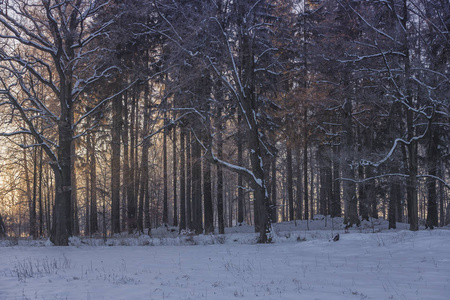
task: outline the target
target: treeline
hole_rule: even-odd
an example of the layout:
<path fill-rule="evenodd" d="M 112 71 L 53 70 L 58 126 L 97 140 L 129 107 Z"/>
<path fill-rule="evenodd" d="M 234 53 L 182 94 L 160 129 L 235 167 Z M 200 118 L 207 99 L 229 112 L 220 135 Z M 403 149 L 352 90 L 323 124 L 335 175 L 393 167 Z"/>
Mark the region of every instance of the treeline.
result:
<path fill-rule="evenodd" d="M 360 221 L 381 217 L 388 218 L 390 228 L 395 228 L 397 222 L 409 222 L 411 230 L 418 230 L 421 218 L 429 228 L 450 224 L 449 187 L 449 48 L 450 9 L 446 0 L 337 1 L 225 0 L 214 1 L 180 0 L 165 1 L 111 0 L 46 1 L 38 2 L 23 0 L 0 4 L 0 78 L 2 155 L 0 218 L 8 235 L 49 236 L 56 245 L 66 245 L 71 235 L 109 235 L 121 233 L 151 233 L 151 228 L 166 225 L 199 233 L 224 232 L 225 227 L 245 223 L 254 225 L 261 242 L 270 242 L 272 222 L 311 218 L 316 214 L 343 217 L 348 225 L 359 225 Z"/>

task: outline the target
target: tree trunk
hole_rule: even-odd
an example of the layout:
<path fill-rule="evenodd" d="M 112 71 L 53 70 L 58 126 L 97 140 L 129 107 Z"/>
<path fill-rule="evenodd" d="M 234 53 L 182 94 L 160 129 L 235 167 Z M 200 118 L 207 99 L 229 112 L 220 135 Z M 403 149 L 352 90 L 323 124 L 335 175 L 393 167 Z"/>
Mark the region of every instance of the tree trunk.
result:
<path fill-rule="evenodd" d="M 308 217 L 309 212 L 308 181 L 308 126 L 308 111 L 305 105 L 304 112 L 304 130 L 303 151 L 303 177 L 304 183 L 303 187 L 304 195 L 304 208 L 305 220 L 309 220 L 309 215 Z"/>
<path fill-rule="evenodd" d="M 191 154 L 191 134 L 189 130 L 187 130 L 186 133 L 186 189 L 186 224 L 187 228 L 192 230 L 193 229 L 192 218 L 192 185 L 193 179 L 192 181 Z"/>
<path fill-rule="evenodd" d="M 128 142 L 129 144 L 129 157 L 128 155 L 129 166 L 127 180 L 126 184 L 127 192 L 128 228 L 128 234 L 134 233 L 137 228 L 137 216 L 135 186 L 135 174 L 136 167 L 135 150 L 135 132 L 136 134 L 135 122 L 136 114 L 135 116 L 136 98 L 136 91 L 137 87 L 134 87 L 132 93 L 132 99 L 130 111 L 129 133 L 129 138 L 126 144 L 128 149 Z M 126 108 L 126 113 L 128 116 L 128 111 Z"/>
<path fill-rule="evenodd" d="M 440 208 L 440 225 L 441 227 L 445 226 L 445 220 L 444 207 L 445 197 L 444 184 L 441 182 L 439 182 Z M 442 163 L 441 163 L 438 170 L 438 174 L 439 178 L 443 178 L 443 169 L 444 167 Z"/>
<path fill-rule="evenodd" d="M 98 220 L 97 197 L 97 177 L 95 149 L 96 140 L 95 139 L 95 133 L 91 132 L 88 136 L 88 140 L 90 156 L 89 162 L 90 176 L 90 207 L 91 211 L 90 216 L 90 221 L 91 227 L 90 225 L 91 234 L 94 234 L 98 232 Z"/>
<path fill-rule="evenodd" d="M 123 138 L 124 150 L 123 172 L 124 180 L 124 191 L 123 195 L 126 200 L 126 208 L 125 212 L 126 218 L 126 223 L 129 234 L 133 233 L 135 226 L 135 213 L 134 200 L 131 195 L 133 189 L 131 177 L 132 178 L 130 169 L 129 156 L 129 136 L 128 113 L 128 98 L 129 97 L 125 96 L 125 104 L 122 111 L 123 113 L 123 123 L 124 121 L 123 133 L 122 140 Z"/>
<path fill-rule="evenodd" d="M 78 200 L 77 202 L 78 196 L 77 186 L 76 169 L 76 141 L 73 141 L 71 149 L 71 157 L 72 157 L 71 161 L 72 179 L 72 210 L 73 218 L 72 216 L 73 224 L 72 222 L 73 234 L 74 236 L 78 236 L 80 233 L 79 221 L 78 210 Z M 41 150 L 41 161 L 42 159 L 42 148 Z"/>
<path fill-rule="evenodd" d="M 66 105 L 71 98 L 67 96 L 65 99 L 70 99 L 67 101 L 60 101 L 65 104 L 61 106 L 61 119 L 59 125 L 59 137 L 58 160 L 59 165 L 52 164 L 52 168 L 55 176 L 55 196 L 54 219 L 51 238 L 50 239 L 56 246 L 64 246 L 68 245 L 69 238 L 72 234 L 72 216 L 71 193 L 71 148 L 73 132 L 72 122 L 73 118 L 71 109 L 71 105 Z"/>
<path fill-rule="evenodd" d="M 148 183 L 149 179 L 149 163 L 148 156 L 150 144 L 150 141 L 146 138 L 149 133 L 150 119 L 150 101 L 149 88 L 148 83 L 145 85 L 144 96 L 144 115 L 142 136 L 143 142 L 142 149 L 140 185 L 139 199 L 138 220 L 138 230 L 143 233 L 144 227 L 144 210 L 148 211 L 148 203 L 147 203 L 149 191 L 148 189 L 149 185 Z M 151 228 L 148 226 L 150 222 L 146 220 L 146 228 Z M 150 217 L 147 214 L 146 219 Z"/>
<path fill-rule="evenodd" d="M 438 217 L 437 196 L 436 179 L 434 178 L 428 177 L 427 180 L 428 195 L 427 218 L 426 222 L 427 226 L 431 229 L 438 226 Z M 427 152 L 428 172 L 429 175 L 436 177 L 437 173 L 437 167 L 438 153 L 437 148 L 438 142 L 434 132 L 431 127 L 429 130 L 429 139 Z M 430 127 L 432 126 L 430 123 Z"/>
<path fill-rule="evenodd" d="M 343 177 L 350 180 L 344 180 L 343 185 L 343 194 L 345 206 L 346 207 L 344 223 L 351 225 L 355 224 L 359 225 L 360 222 L 358 216 L 357 207 L 356 186 L 353 180 L 355 178 L 355 174 L 353 166 L 354 141 L 353 140 L 353 122 L 352 117 L 353 108 L 351 99 L 346 99 L 343 108 L 344 119 L 343 120 L 343 138 L 342 156 L 344 158 L 345 166 L 343 169 Z"/>
<path fill-rule="evenodd" d="M 0 213 L 0 237 L 6 237 L 6 226 Z"/>
<path fill-rule="evenodd" d="M 201 151 L 199 143 L 196 139 L 192 144 L 192 180 L 192 216 L 193 228 L 196 234 L 200 234 L 203 233 L 202 216 L 202 196 L 201 173 L 202 169 L 201 162 Z"/>
<path fill-rule="evenodd" d="M 139 111 L 139 103 L 140 87 L 136 87 L 134 93 L 134 99 L 133 103 L 134 107 L 134 138 L 131 145 L 132 149 L 134 149 L 134 155 L 132 167 L 133 171 L 133 188 L 134 204 L 136 216 L 136 230 L 137 228 L 137 221 L 139 217 L 139 210 L 138 206 L 139 206 L 138 200 L 139 192 L 139 187 L 141 182 L 140 178 L 141 172 L 139 156 L 139 151 L 137 151 L 141 148 L 137 146 L 139 142 L 139 132 L 140 127 L 139 116 L 140 116 Z"/>
<path fill-rule="evenodd" d="M 34 239 L 38 238 L 37 237 L 37 223 L 36 215 L 37 193 L 37 185 L 38 173 L 37 175 L 38 167 L 37 148 L 34 148 L 33 151 L 33 192 L 31 205 L 30 220 L 30 236 Z"/>
<path fill-rule="evenodd" d="M 43 172 L 43 153 L 42 148 L 40 148 L 39 161 L 39 193 L 38 191 L 39 197 L 39 237 L 43 237 L 44 234 L 43 229 L 43 225 L 44 221 L 43 217 L 44 217 L 43 211 L 44 207 L 43 206 L 42 187 L 43 181 L 42 182 Z M 78 235 L 79 233 L 79 227 L 78 229 Z"/>
<path fill-rule="evenodd" d="M 238 183 L 237 181 L 238 187 L 238 218 L 237 220 L 239 224 L 242 224 L 244 220 L 243 208 L 244 206 L 244 199 L 243 180 L 243 176 L 239 172 L 238 177 Z M 243 149 L 242 126 L 242 116 L 240 112 L 238 114 L 238 120 L 237 145 L 238 166 L 243 166 Z"/>
<path fill-rule="evenodd" d="M 301 164 L 301 152 L 300 147 L 297 147 L 296 152 L 296 159 L 297 163 L 296 174 L 297 179 L 296 186 L 296 192 L 297 218 L 299 219 L 303 219 L 303 192 L 302 194 L 303 189 L 302 187 L 303 183 L 302 179 L 303 179 L 302 175 Z"/>
<path fill-rule="evenodd" d="M 168 177 L 167 154 L 167 137 L 168 133 L 167 126 L 167 114 L 165 111 L 164 116 L 164 120 L 163 141 L 163 221 L 162 221 L 164 225 L 168 225 L 168 180 L 167 175 Z"/>
<path fill-rule="evenodd" d="M 368 205 L 369 200 L 368 196 L 366 192 L 367 188 L 365 183 L 360 183 L 358 187 L 359 209 L 359 215 L 361 216 L 361 220 L 364 220 L 369 221 L 369 203 Z M 358 150 L 360 154 L 361 158 L 362 156 L 362 148 L 364 141 L 364 130 L 362 133 L 360 127 L 358 127 Z M 364 179 L 365 177 L 364 166 L 361 164 L 359 164 L 358 169 L 358 176 L 360 180 Z"/>
<path fill-rule="evenodd" d="M 329 155 L 325 151 L 325 146 L 322 145 L 318 150 L 319 154 L 320 174 L 320 193 L 319 191 L 320 198 L 319 203 L 320 201 L 320 214 L 325 215 L 325 216 L 329 214 L 330 208 L 329 206 L 331 202 L 332 190 L 331 162 Z"/>
<path fill-rule="evenodd" d="M 407 197 L 409 221 L 410 225 L 410 230 L 415 231 L 419 230 L 418 213 L 417 177 L 418 170 L 417 159 L 417 142 L 413 138 L 415 135 L 414 116 L 414 112 L 406 107 L 406 116 L 407 136 L 409 143 L 407 146 L 408 153 L 407 186 Z M 403 41 L 403 47 L 402 51 L 404 55 L 403 59 L 404 65 L 404 79 L 406 87 L 406 102 L 409 107 L 414 107 L 411 84 L 411 69 L 410 52 L 408 40 L 406 32 L 402 32 L 405 34 Z M 401 24 L 403 28 L 407 28 L 407 24 L 409 20 L 408 5 L 408 0 L 403 0 Z"/>
<path fill-rule="evenodd" d="M 90 207 L 91 203 L 90 201 L 91 195 L 90 197 L 91 192 L 90 183 L 91 185 L 90 176 L 89 166 L 90 154 L 90 147 L 89 136 L 86 136 L 86 157 L 85 182 L 86 188 L 85 186 L 86 191 L 85 196 L 86 196 L 85 201 L 85 228 L 84 232 L 85 236 L 90 236 L 91 234 L 91 229 L 90 231 L 91 223 L 91 219 L 90 214 L 91 210 Z"/>
<path fill-rule="evenodd" d="M 173 131 L 173 136 L 172 147 L 173 153 L 172 157 L 173 161 L 173 203 L 174 207 L 173 216 L 173 226 L 178 226 L 178 211 L 177 200 L 178 202 L 177 195 L 177 183 L 178 179 L 177 168 L 177 131 L 175 126 L 174 125 L 172 129 Z"/>
<path fill-rule="evenodd" d="M 186 162 L 185 155 L 186 157 L 185 144 L 185 128 L 181 126 L 180 131 L 180 227 L 179 225 L 180 231 L 186 229 L 186 166 Z"/>
<path fill-rule="evenodd" d="M 388 213 L 389 225 L 389 229 L 396 229 L 397 215 L 397 205 L 400 200 L 400 185 L 394 180 L 390 182 L 389 201 L 389 209 Z"/>
<path fill-rule="evenodd" d="M 112 128 L 111 133 L 112 137 L 111 142 L 111 148 L 112 152 L 111 161 L 111 219 L 112 234 L 116 234 L 121 232 L 120 223 L 120 180 L 121 144 L 120 140 L 122 123 L 122 114 L 121 109 L 122 105 L 122 96 L 117 96 L 113 98 L 112 107 Z"/>
<path fill-rule="evenodd" d="M 293 184 L 293 169 L 292 154 L 292 150 L 291 145 L 289 141 L 286 141 L 287 153 L 286 160 L 287 166 L 287 191 L 288 195 L 289 215 L 289 221 L 293 221 L 294 219 L 294 205 Z"/>
<path fill-rule="evenodd" d="M 213 211 L 212 194 L 211 171 L 211 163 L 204 161 L 203 166 L 203 183 L 204 191 L 203 189 L 204 209 L 204 220 L 205 234 L 214 233 L 214 224 Z"/>
<path fill-rule="evenodd" d="M 28 162 L 27 149 L 23 148 L 23 160 L 25 177 L 26 189 L 25 194 L 26 192 L 26 200 L 28 205 L 29 213 L 29 236 L 33 238 L 33 231 L 35 220 L 35 209 L 33 206 L 32 196 L 31 194 L 30 173 L 28 167 Z M 23 136 L 23 144 L 27 146 L 27 143 L 26 136 Z M 33 219 L 33 215 L 34 213 L 34 217 Z M 19 231 L 19 235 L 20 237 L 20 233 Z"/>
<path fill-rule="evenodd" d="M 218 224 L 219 234 L 225 234 L 224 227 L 225 229 L 224 218 L 224 206 L 223 189 L 224 185 L 223 178 L 223 170 L 221 165 L 217 165 L 217 204 Z M 223 128 L 222 123 L 222 110 L 218 109 L 216 118 L 217 140 L 217 154 L 219 159 L 223 159 L 223 141 L 222 132 Z M 239 202 L 238 204 L 238 216 L 239 214 Z M 240 190 L 239 186 L 237 190 Z M 241 209 L 242 211 L 242 206 Z"/>
<path fill-rule="evenodd" d="M 272 157 L 271 164 L 271 196 L 272 210 L 272 214 L 271 218 L 274 223 L 278 223 L 278 215 L 277 194 L 277 171 L 276 166 L 277 168 L 276 160 L 277 162 L 277 158 L 275 155 Z"/>
<path fill-rule="evenodd" d="M 340 217 L 341 215 L 341 201 L 340 197 L 341 193 L 341 181 L 337 180 L 340 176 L 340 169 L 339 146 L 336 144 L 332 146 L 333 152 L 333 182 L 332 180 L 333 186 L 333 196 L 331 204 L 331 217 Z"/>

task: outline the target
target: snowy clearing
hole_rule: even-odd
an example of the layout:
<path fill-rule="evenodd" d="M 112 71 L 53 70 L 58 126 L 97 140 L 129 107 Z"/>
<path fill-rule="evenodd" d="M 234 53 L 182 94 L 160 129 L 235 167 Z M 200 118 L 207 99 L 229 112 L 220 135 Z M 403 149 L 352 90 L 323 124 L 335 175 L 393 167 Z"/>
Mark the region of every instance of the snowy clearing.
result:
<path fill-rule="evenodd" d="M 323 219 L 309 222 L 310 230 L 306 230 L 306 221 L 277 224 L 275 243 L 267 245 L 255 244 L 256 235 L 251 232 L 251 226 L 229 228 L 226 236 L 171 237 L 169 233 L 166 237 L 117 239 L 113 244 L 134 244 L 139 246 L 93 246 L 102 242 L 72 240 L 76 246 L 62 247 L 44 246 L 45 242 L 21 241 L 17 246 L 7 241 L 0 241 L 0 299 L 229 299 L 406 299 L 447 300 L 450 293 L 450 230 L 442 229 L 413 232 L 401 229 L 396 231 L 381 230 L 386 224 L 382 222 L 376 226 L 350 230 L 346 234 L 339 223 L 332 231 L 330 223 L 324 229 Z M 333 242 L 332 237 L 337 233 L 341 234 L 339 241 Z M 398 224 L 403 229 L 407 224 Z"/>

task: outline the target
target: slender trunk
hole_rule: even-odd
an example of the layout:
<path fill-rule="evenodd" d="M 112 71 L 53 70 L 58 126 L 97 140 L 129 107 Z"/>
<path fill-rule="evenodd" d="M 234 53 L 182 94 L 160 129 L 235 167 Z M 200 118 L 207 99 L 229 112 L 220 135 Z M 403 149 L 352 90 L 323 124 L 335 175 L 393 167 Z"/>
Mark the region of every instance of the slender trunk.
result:
<path fill-rule="evenodd" d="M 129 159 L 129 135 L 128 112 L 128 98 L 126 94 L 124 101 L 125 101 L 122 112 L 123 112 L 123 124 L 124 122 L 123 131 L 123 136 L 122 136 L 124 148 L 123 174 L 124 178 L 124 189 L 123 196 L 125 200 L 124 207 L 125 210 L 123 215 L 125 223 L 129 233 L 133 233 L 134 229 L 134 221 L 135 217 L 134 206 L 134 201 L 131 196 L 131 192 L 132 188 L 131 183 L 131 175 Z"/>
<path fill-rule="evenodd" d="M 365 220 L 369 221 L 369 198 L 367 194 L 367 185 L 364 183 L 360 183 L 358 187 L 359 209 L 359 215 L 361 216 L 361 220 Z M 358 135 L 358 151 L 360 156 L 362 157 L 362 152 L 363 144 L 365 144 L 365 140 L 364 137 L 367 136 L 368 132 L 366 132 L 358 126 L 357 137 Z M 361 164 L 359 164 L 358 169 L 358 176 L 360 180 L 365 178 L 364 166 Z"/>
<path fill-rule="evenodd" d="M 210 233 L 214 233 L 214 223 L 213 212 L 212 193 L 211 170 L 211 163 L 204 161 L 203 166 L 203 184 L 204 190 L 203 188 L 204 210 L 204 224 L 206 234 Z"/>
<path fill-rule="evenodd" d="M 437 197 L 436 178 L 427 178 L 428 198 L 427 214 L 427 218 L 426 225 L 431 229 L 438 226 L 438 214 Z M 437 165 L 438 155 L 437 146 L 439 142 L 433 130 L 429 128 L 429 140 L 427 152 L 428 172 L 429 175 L 436 177 L 437 173 Z"/>
<path fill-rule="evenodd" d="M 203 232 L 202 217 L 202 195 L 201 174 L 202 170 L 201 161 L 201 149 L 198 141 L 196 139 L 192 144 L 192 180 L 192 216 L 193 228 L 196 234 L 200 234 Z"/>
<path fill-rule="evenodd" d="M 296 196 L 297 214 L 297 218 L 299 219 L 303 219 L 303 201 L 302 186 L 303 182 L 302 180 L 301 159 L 301 151 L 299 147 L 296 150 L 296 159 L 297 163 L 296 174 L 297 181 L 296 182 Z"/>
<path fill-rule="evenodd" d="M 293 169 L 292 154 L 292 150 L 291 145 L 289 141 L 286 142 L 287 152 L 286 160 L 287 166 L 287 191 L 288 195 L 289 215 L 289 221 L 290 221 L 294 220 L 294 205 L 293 184 Z"/>
<path fill-rule="evenodd" d="M 45 204 L 46 208 L 46 226 L 47 236 L 51 236 L 52 226 L 52 222 L 51 224 L 52 217 L 51 213 L 52 203 L 52 189 L 53 191 L 52 184 L 52 178 L 50 175 L 50 168 L 46 168 L 46 179 L 47 185 L 46 202 Z"/>
<path fill-rule="evenodd" d="M 242 224 L 244 220 L 243 208 L 244 204 L 243 177 L 242 174 L 238 174 L 238 220 L 237 220 L 239 224 Z M 243 166 L 243 149 L 242 126 L 242 118 L 241 113 L 238 113 L 238 129 L 237 138 L 238 136 L 237 146 L 238 164 L 239 166 Z"/>
<path fill-rule="evenodd" d="M 90 204 L 91 192 L 90 183 L 91 185 L 90 176 L 90 172 L 88 167 L 90 163 L 89 164 L 90 156 L 90 141 L 89 134 L 86 138 L 86 161 L 85 180 L 86 188 L 85 209 L 85 228 L 84 232 L 85 236 L 89 236 L 91 234 L 90 225 L 91 227 L 91 222 L 90 211 L 91 213 Z"/>
<path fill-rule="evenodd" d="M 144 93 L 144 115 L 142 136 L 143 142 L 142 150 L 141 167 L 140 186 L 139 197 L 138 220 L 138 224 L 137 224 L 139 232 L 143 232 L 144 228 L 144 210 L 146 210 L 146 228 L 150 228 L 149 227 L 150 222 L 147 220 L 149 216 L 147 214 L 149 204 L 147 204 L 149 191 L 148 192 L 149 169 L 148 152 L 149 154 L 150 141 L 146 138 L 149 133 L 150 111 L 150 102 L 149 87 L 146 83 Z"/>
<path fill-rule="evenodd" d="M 91 206 L 90 204 L 91 211 L 90 215 L 91 219 L 91 227 L 90 225 L 91 233 L 93 234 L 98 232 L 98 220 L 97 197 L 97 182 L 95 148 L 96 141 L 94 132 L 91 132 L 88 136 L 88 140 L 90 140 L 90 161 L 89 159 L 90 165 L 90 186 Z"/>
<path fill-rule="evenodd" d="M 276 223 L 278 222 L 278 216 L 277 195 L 277 171 L 276 167 L 277 167 L 276 161 L 277 159 L 275 155 L 272 159 L 271 173 L 271 201 L 273 209 L 272 210 L 272 217 L 271 217 L 273 222 Z"/>
<path fill-rule="evenodd" d="M 223 185 L 224 187 L 223 176 L 223 170 L 221 165 L 217 165 L 217 204 L 218 224 L 219 234 L 225 234 L 224 227 L 225 227 L 224 220 Z M 217 137 L 217 154 L 219 159 L 223 159 L 223 143 L 222 132 L 223 128 L 222 123 L 222 112 L 219 108 L 216 119 Z M 239 214 L 239 203 L 238 205 L 238 216 Z"/>
<path fill-rule="evenodd" d="M 192 218 L 192 200 L 191 202 L 192 196 L 192 180 L 191 157 L 191 135 L 190 131 L 186 131 L 186 225 L 188 229 L 193 229 Z"/>
<path fill-rule="evenodd" d="M 341 202 L 340 198 L 341 192 L 341 181 L 337 180 L 340 176 L 340 169 L 339 146 L 337 145 L 333 145 L 333 182 L 332 180 L 333 186 L 333 196 L 331 206 L 331 217 L 340 217 L 341 215 Z"/>
<path fill-rule="evenodd" d="M 128 174 L 126 182 L 127 192 L 128 227 L 128 233 L 133 233 L 137 228 L 137 217 L 135 193 L 135 170 L 136 166 L 135 155 L 135 149 L 134 145 L 135 139 L 135 116 L 136 96 L 135 91 L 133 91 L 130 111 L 129 134 L 129 138 L 127 142 L 127 148 L 129 142 L 129 158 L 128 156 L 129 163 Z M 128 111 L 125 112 L 128 114 Z"/>
<path fill-rule="evenodd" d="M 441 182 L 439 182 L 439 189 L 440 207 L 440 225 L 441 227 L 445 226 L 445 222 L 444 205 L 445 199 L 444 184 Z M 438 173 L 439 178 L 443 178 L 443 166 L 442 162 L 439 166 Z"/>
<path fill-rule="evenodd" d="M 332 193 L 331 194 L 332 188 L 331 163 L 330 157 L 326 151 L 324 145 L 320 146 L 318 151 L 319 155 L 320 173 L 320 193 L 319 191 L 320 198 L 319 202 L 320 204 L 320 208 L 319 213 L 325 216 L 329 214 L 330 210 L 331 199 Z"/>
<path fill-rule="evenodd" d="M 79 224 L 78 209 L 78 204 L 77 197 L 78 199 L 77 185 L 76 170 L 75 172 L 76 162 L 76 144 L 75 140 L 72 144 L 71 151 L 71 164 L 72 195 L 71 194 L 72 200 L 71 198 L 72 204 L 72 211 L 73 215 L 72 219 L 73 221 L 72 225 L 73 231 L 74 236 L 78 236 L 80 232 Z"/>
<path fill-rule="evenodd" d="M 305 220 L 309 220 L 308 212 L 309 214 L 308 187 L 308 117 L 308 111 L 306 107 L 304 109 L 304 131 L 303 152 L 303 176 L 304 184 L 303 188 L 304 194 L 304 206 Z"/>
<path fill-rule="evenodd" d="M 309 158 L 310 172 L 311 179 L 310 182 L 311 189 L 310 192 L 310 218 L 312 219 L 314 215 L 314 206 L 315 192 L 316 186 L 315 179 L 315 175 L 316 173 L 314 169 L 313 157 L 312 152 Z"/>
<path fill-rule="evenodd" d="M 42 189 L 43 179 L 42 181 L 43 173 L 43 154 L 42 147 L 40 148 L 39 161 L 39 193 L 38 191 L 39 197 L 39 236 L 43 238 L 43 221 L 44 223 L 43 216 L 43 204 Z M 79 232 L 79 227 L 78 229 L 78 234 Z"/>
<path fill-rule="evenodd" d="M 6 237 L 6 226 L 0 213 L 0 237 Z"/>
<path fill-rule="evenodd" d="M 37 163 L 37 150 L 36 146 L 33 150 L 33 192 L 31 205 L 30 218 L 30 236 L 34 239 L 38 238 L 37 237 L 36 211 L 37 195 L 37 172 L 38 168 Z"/>
<path fill-rule="evenodd" d="M 395 181 L 391 181 L 390 185 L 389 198 L 389 209 L 388 213 L 389 225 L 389 229 L 396 229 L 397 215 L 397 204 L 400 200 L 400 185 Z"/>
<path fill-rule="evenodd" d="M 177 200 L 178 202 L 177 195 L 177 183 L 178 179 L 177 168 L 177 131 L 175 126 L 172 128 L 173 132 L 173 139 L 172 144 L 173 156 L 172 154 L 173 162 L 173 201 L 174 205 L 173 218 L 173 226 L 178 226 L 178 207 Z"/>
<path fill-rule="evenodd" d="M 180 227 L 179 225 L 180 231 L 186 229 L 186 171 L 185 158 L 186 154 L 185 147 L 185 128 L 181 126 L 180 131 Z"/>
<path fill-rule="evenodd" d="M 112 106 L 113 122 L 112 126 L 111 135 L 112 135 L 111 144 L 112 153 L 111 160 L 111 221 L 112 233 L 116 234 L 121 232 L 120 223 L 120 170 L 121 144 L 120 139 L 122 122 L 121 109 L 121 104 L 122 100 L 121 96 L 117 96 L 113 98 Z"/>
<path fill-rule="evenodd" d="M 26 200 L 28 205 L 29 211 L 29 236 L 33 238 L 33 230 L 34 226 L 33 221 L 33 211 L 35 214 L 35 210 L 33 209 L 33 205 L 31 193 L 30 177 L 29 172 L 30 174 L 28 167 L 28 162 L 27 149 L 23 149 L 23 160 L 25 177 L 26 187 Z M 23 144 L 27 146 L 27 143 L 26 136 L 23 136 Z M 19 235 L 20 237 L 20 233 L 19 231 Z"/>
<path fill-rule="evenodd" d="M 139 120 L 139 99 L 140 91 L 139 87 L 136 87 L 134 97 L 134 114 L 135 118 L 134 127 L 134 139 L 132 145 L 131 145 L 134 150 L 133 175 L 133 184 L 134 189 L 133 190 L 134 204 L 136 215 L 136 230 L 137 228 L 137 223 L 139 211 L 138 207 L 139 205 L 138 199 L 139 193 L 139 187 L 141 182 L 140 178 L 141 172 L 139 156 L 139 151 L 140 147 L 137 147 L 139 140 L 139 133 L 140 129 Z"/>
<path fill-rule="evenodd" d="M 369 200 L 367 196 L 366 189 L 366 184 L 364 183 L 360 183 L 358 187 L 359 208 L 359 215 L 361 216 L 361 220 L 369 220 L 368 200 Z M 358 167 L 358 173 L 359 179 L 363 179 L 364 177 L 364 166 L 360 165 Z"/>
<path fill-rule="evenodd" d="M 165 111 L 164 116 L 165 116 L 164 121 L 164 125 L 165 127 L 163 131 L 163 223 L 168 226 L 168 180 L 167 175 L 168 177 L 167 154 L 167 135 L 168 135 L 166 115 L 167 114 Z"/>

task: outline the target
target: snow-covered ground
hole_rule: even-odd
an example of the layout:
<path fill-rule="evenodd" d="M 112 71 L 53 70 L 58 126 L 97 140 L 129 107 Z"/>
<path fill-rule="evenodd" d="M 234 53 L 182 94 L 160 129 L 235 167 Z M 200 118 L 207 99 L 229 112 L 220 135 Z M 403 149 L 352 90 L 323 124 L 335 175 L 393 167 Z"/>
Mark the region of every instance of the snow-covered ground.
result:
<path fill-rule="evenodd" d="M 101 239 L 81 240 L 77 238 L 72 240 L 73 247 L 55 247 L 44 241 L 0 241 L 0 299 L 212 299 L 404 299 L 445 300 L 450 299 L 450 229 L 422 230 L 414 233 L 406 230 L 407 224 L 399 224 L 400 230 L 388 231 L 386 221 L 365 222 L 360 228 L 351 229 L 349 233 L 344 232 L 341 219 L 326 219 L 327 223 L 325 228 L 325 220 L 289 222 L 275 225 L 275 243 L 266 245 L 256 244 L 256 237 L 251 226 L 230 227 L 226 236 L 180 236 L 163 228 L 153 232 L 153 237 L 117 237 L 104 243 Z M 339 242 L 331 240 L 338 232 L 340 236 Z"/>

